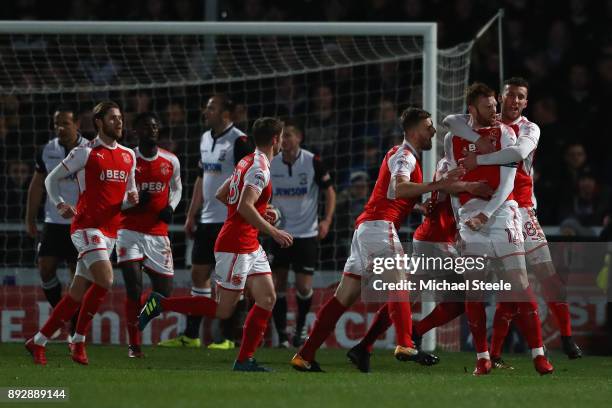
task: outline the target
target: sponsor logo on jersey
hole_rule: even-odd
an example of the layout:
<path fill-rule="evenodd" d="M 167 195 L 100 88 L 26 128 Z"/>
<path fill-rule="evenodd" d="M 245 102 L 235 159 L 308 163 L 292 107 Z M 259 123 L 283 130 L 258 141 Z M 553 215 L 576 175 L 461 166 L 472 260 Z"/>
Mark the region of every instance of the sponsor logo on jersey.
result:
<path fill-rule="evenodd" d="M 223 172 L 222 171 L 222 164 L 220 163 L 202 163 L 202 168 L 204 172 L 219 173 Z"/>
<path fill-rule="evenodd" d="M 165 189 L 165 183 L 161 182 L 144 182 L 139 185 L 139 190 L 142 191 L 159 192 L 163 192 Z"/>
<path fill-rule="evenodd" d="M 117 182 L 126 181 L 127 179 L 127 172 L 123 170 L 118 170 L 109 169 L 105 170 L 102 170 L 100 174 L 100 180 L 103 181 L 108 181 Z"/>
<path fill-rule="evenodd" d="M 292 197 L 303 196 L 307 194 L 308 192 L 308 188 L 306 187 L 302 187 L 286 188 L 276 187 L 274 193 L 275 196 L 283 196 Z"/>

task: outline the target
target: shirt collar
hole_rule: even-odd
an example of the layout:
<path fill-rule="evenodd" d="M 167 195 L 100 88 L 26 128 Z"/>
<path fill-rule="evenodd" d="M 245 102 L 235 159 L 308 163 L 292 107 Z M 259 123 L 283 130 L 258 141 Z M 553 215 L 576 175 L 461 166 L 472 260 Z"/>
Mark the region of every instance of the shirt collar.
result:
<path fill-rule="evenodd" d="M 256 148 L 254 153 L 256 154 L 254 155 L 261 155 L 264 159 L 268 168 L 270 167 L 270 163 L 267 157 L 263 152 Z"/>

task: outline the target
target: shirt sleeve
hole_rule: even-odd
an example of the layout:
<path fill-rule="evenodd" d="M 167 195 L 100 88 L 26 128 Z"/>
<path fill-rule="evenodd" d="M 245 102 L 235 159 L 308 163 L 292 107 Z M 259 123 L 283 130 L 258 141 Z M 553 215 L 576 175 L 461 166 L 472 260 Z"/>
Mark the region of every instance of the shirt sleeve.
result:
<path fill-rule="evenodd" d="M 247 136 L 242 136 L 237 138 L 234 144 L 234 165 L 237 165 L 239 161 L 247 155 L 253 153 L 254 147 Z"/>
<path fill-rule="evenodd" d="M 519 127 L 519 134 L 516 140 L 516 144 L 507 147 L 493 153 L 477 156 L 477 163 L 480 165 L 486 165 L 507 164 L 524 160 L 537 148 L 538 140 L 539 142 L 540 131 L 538 126 L 530 122 L 529 122 Z M 511 127 L 506 128 L 510 130 L 513 135 L 514 133 Z"/>
<path fill-rule="evenodd" d="M 476 132 L 468 125 L 469 115 L 449 115 L 443 120 L 443 124 L 450 130 L 450 132 L 462 138 L 474 143 L 480 138 L 480 135 Z"/>
<path fill-rule="evenodd" d="M 244 187 L 250 186 L 250 187 L 255 189 L 260 195 L 263 190 L 268 184 L 270 179 L 270 175 L 269 171 L 266 171 L 260 167 L 256 166 L 251 166 L 247 171 L 244 177 Z"/>
<path fill-rule="evenodd" d="M 170 182 L 169 204 L 174 210 L 178 205 L 182 196 L 182 185 L 180 173 L 180 164 L 178 160 L 175 155 L 172 159 L 173 169 L 173 173 Z"/>
<path fill-rule="evenodd" d="M 35 159 L 35 171 L 42 174 L 46 174 L 48 172 L 46 168 L 46 165 L 43 159 L 43 155 L 44 149 L 38 149 Z"/>
<path fill-rule="evenodd" d="M 44 182 L 49 200 L 56 206 L 60 203 L 65 202 L 63 198 L 60 194 L 59 182 L 71 174 L 66 166 L 58 165 L 49 173 Z"/>
<path fill-rule="evenodd" d="M 416 159 L 412 153 L 407 149 L 402 149 L 401 153 L 395 154 L 391 157 L 391 163 L 389 163 L 391 175 L 391 178 L 402 176 L 407 177 L 410 181 L 410 176 L 416 167 Z"/>
<path fill-rule="evenodd" d="M 318 185 L 320 189 L 325 189 L 333 185 L 333 181 L 328 170 L 318 155 L 314 155 L 313 160 L 314 176 L 316 184 Z"/>
<path fill-rule="evenodd" d="M 69 174 L 72 174 L 84 168 L 86 164 L 90 153 L 92 149 L 87 146 L 80 146 L 73 149 L 68 155 L 61 163 L 62 166 L 65 167 Z"/>

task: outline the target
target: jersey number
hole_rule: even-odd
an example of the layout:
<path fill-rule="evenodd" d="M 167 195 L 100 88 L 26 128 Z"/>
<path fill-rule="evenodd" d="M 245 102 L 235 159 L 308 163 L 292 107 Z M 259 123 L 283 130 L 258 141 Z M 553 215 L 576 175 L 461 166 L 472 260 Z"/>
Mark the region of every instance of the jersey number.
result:
<path fill-rule="evenodd" d="M 236 204 L 238 202 L 240 193 L 239 190 L 239 183 L 241 175 L 241 170 L 235 169 L 232 175 L 229 188 L 228 203 L 230 205 Z"/>

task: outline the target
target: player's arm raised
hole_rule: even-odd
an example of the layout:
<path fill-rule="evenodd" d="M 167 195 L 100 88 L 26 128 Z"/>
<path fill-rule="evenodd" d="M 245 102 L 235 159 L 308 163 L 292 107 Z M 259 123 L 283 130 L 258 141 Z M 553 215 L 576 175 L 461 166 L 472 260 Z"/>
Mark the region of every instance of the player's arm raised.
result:
<path fill-rule="evenodd" d="M 269 235 L 282 247 L 287 247 L 292 245 L 293 241 L 293 237 L 286 232 L 276 228 L 266 221 L 256 209 L 255 204 L 259 198 L 261 192 L 252 186 L 248 185 L 245 185 L 240 198 L 237 209 L 240 215 L 250 224 L 260 231 Z"/>
<path fill-rule="evenodd" d="M 450 131 L 452 133 L 475 144 L 480 153 L 489 153 L 493 151 L 494 147 L 489 139 L 481 136 L 470 127 L 468 123 L 470 116 L 465 114 L 452 114 L 444 118 L 443 123 Z"/>

